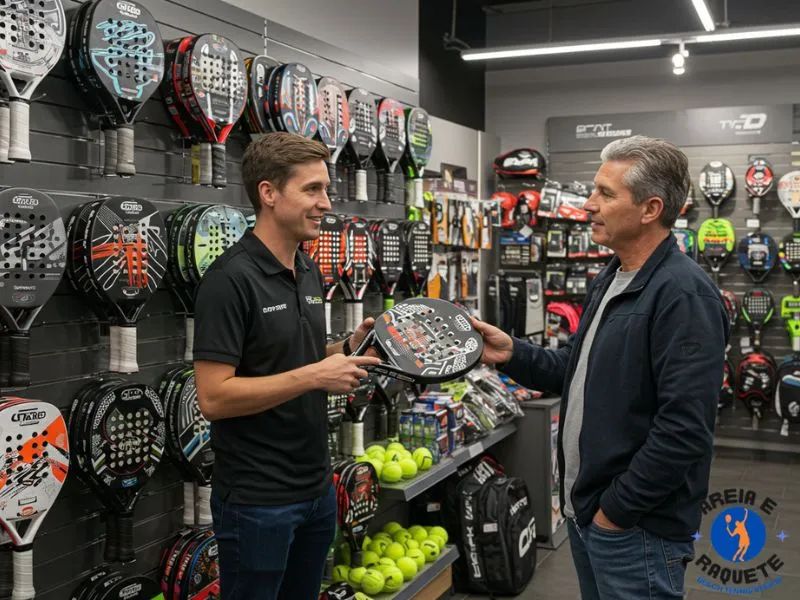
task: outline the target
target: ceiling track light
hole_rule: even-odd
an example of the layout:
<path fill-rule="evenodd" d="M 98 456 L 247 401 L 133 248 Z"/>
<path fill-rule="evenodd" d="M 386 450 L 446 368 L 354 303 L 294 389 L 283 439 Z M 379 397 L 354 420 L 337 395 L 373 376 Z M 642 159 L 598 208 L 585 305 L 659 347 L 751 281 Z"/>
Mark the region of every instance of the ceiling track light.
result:
<path fill-rule="evenodd" d="M 706 4 L 705 0 L 692 0 L 692 3 L 704 29 L 708 32 L 715 30 L 716 26 L 713 18 Z"/>

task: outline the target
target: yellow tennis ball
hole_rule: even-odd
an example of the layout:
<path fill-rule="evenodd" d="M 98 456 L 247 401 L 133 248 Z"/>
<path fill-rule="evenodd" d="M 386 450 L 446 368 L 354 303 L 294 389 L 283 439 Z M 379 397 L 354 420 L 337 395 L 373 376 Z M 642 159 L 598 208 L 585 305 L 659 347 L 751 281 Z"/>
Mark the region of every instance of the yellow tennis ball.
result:
<path fill-rule="evenodd" d="M 405 449 L 399 452 L 401 459 L 413 459 L 413 456 L 411 452 Z"/>
<path fill-rule="evenodd" d="M 434 534 L 440 536 L 444 540 L 445 544 L 449 541 L 449 536 L 447 532 L 443 527 L 439 526 L 433 526 L 428 534 Z"/>
<path fill-rule="evenodd" d="M 378 563 L 380 556 L 375 552 L 368 550 L 362 553 L 362 565 L 365 567 L 370 567 Z"/>
<path fill-rule="evenodd" d="M 384 556 L 395 561 L 405 556 L 405 549 L 402 543 L 394 542 L 388 546 L 384 552 Z"/>
<path fill-rule="evenodd" d="M 377 554 L 379 557 L 383 555 L 383 553 L 390 542 L 382 538 L 376 539 L 370 544 L 369 550 Z"/>
<path fill-rule="evenodd" d="M 362 551 L 365 551 L 369 549 L 369 547 L 373 540 L 371 539 L 369 535 L 366 535 L 362 543 Z"/>
<path fill-rule="evenodd" d="M 384 569 L 388 567 L 393 567 L 397 564 L 390 558 L 385 556 L 380 558 L 375 568 L 382 571 Z"/>
<path fill-rule="evenodd" d="M 389 521 L 382 527 L 381 531 L 391 536 L 396 531 L 403 528 L 399 522 L 395 521 Z"/>
<path fill-rule="evenodd" d="M 386 532 L 387 531 L 381 531 L 374 534 L 373 535 L 373 540 L 384 539 L 389 543 L 393 542 L 392 536 L 391 534 Z"/>
<path fill-rule="evenodd" d="M 394 483 L 400 481 L 403 475 L 403 471 L 400 464 L 394 461 L 389 462 L 385 462 L 382 471 L 381 480 L 388 483 Z"/>
<path fill-rule="evenodd" d="M 384 582 L 383 592 L 392 593 L 398 591 L 403 584 L 404 578 L 402 571 L 398 567 L 394 566 L 387 569 L 383 574 L 385 579 Z"/>
<path fill-rule="evenodd" d="M 401 452 L 395 449 L 387 450 L 384 455 L 383 459 L 384 463 L 395 461 L 399 461 L 402 457 Z"/>
<path fill-rule="evenodd" d="M 392 537 L 393 541 L 402 544 L 408 539 L 411 539 L 411 534 L 405 529 L 402 529 L 395 531 Z"/>
<path fill-rule="evenodd" d="M 407 449 L 400 443 L 398 442 L 393 442 L 389 444 L 388 444 L 386 448 L 387 451 L 393 450 L 396 451 L 403 451 Z"/>
<path fill-rule="evenodd" d="M 365 450 L 365 455 L 375 458 L 380 458 L 382 461 L 386 450 L 383 446 L 377 445 L 369 445 Z"/>
<path fill-rule="evenodd" d="M 360 567 L 356 567 L 351 569 L 349 575 L 349 582 L 354 588 L 359 589 L 361 586 L 362 579 L 367 570 L 364 566 Z"/>
<path fill-rule="evenodd" d="M 367 595 L 360 591 L 357 591 L 355 595 L 355 600 L 373 600 L 371 597 Z"/>
<path fill-rule="evenodd" d="M 433 457 L 431 452 L 426 448 L 417 448 L 413 453 L 413 458 L 416 463 L 420 471 L 426 471 L 430 469 L 433 464 Z"/>
<path fill-rule="evenodd" d="M 333 578 L 334 582 L 347 582 L 349 577 L 350 569 L 347 565 L 335 565 L 333 571 Z"/>
<path fill-rule="evenodd" d="M 369 568 L 363 575 L 361 581 L 361 589 L 368 594 L 379 594 L 383 590 L 385 579 L 382 573 L 376 569 Z"/>
<path fill-rule="evenodd" d="M 435 542 L 439 548 L 440 551 L 444 548 L 445 544 L 445 540 L 441 537 L 440 536 L 433 533 L 431 533 L 428 537 L 427 539 Z"/>
<path fill-rule="evenodd" d="M 411 533 L 412 537 L 416 542 L 420 543 L 428 538 L 428 534 L 422 526 L 416 525 L 409 528 L 409 533 Z"/>
<path fill-rule="evenodd" d="M 376 472 L 377 477 L 380 478 L 382 471 L 384 462 L 379 458 L 372 457 L 367 460 L 374 468 Z"/>
<path fill-rule="evenodd" d="M 416 476 L 418 471 L 417 464 L 413 459 L 409 458 L 402 458 L 399 462 L 401 468 L 402 474 L 403 479 L 410 479 Z"/>
<path fill-rule="evenodd" d="M 407 582 L 412 580 L 417 574 L 419 568 L 417 562 L 413 558 L 407 557 L 402 557 L 397 562 L 397 568 L 402 572 L 404 581 Z"/>
<path fill-rule="evenodd" d="M 426 559 L 424 554 L 421 549 L 411 549 L 406 552 L 406 558 L 413 559 L 417 563 L 418 569 L 422 569 L 426 563 Z"/>
<path fill-rule="evenodd" d="M 409 538 L 402 542 L 403 545 L 406 550 L 406 551 L 415 549 L 419 549 L 419 542 L 413 538 Z"/>
<path fill-rule="evenodd" d="M 439 557 L 440 553 L 440 549 L 437 543 L 430 539 L 425 539 L 420 545 L 420 549 L 425 556 L 427 562 L 433 562 Z"/>

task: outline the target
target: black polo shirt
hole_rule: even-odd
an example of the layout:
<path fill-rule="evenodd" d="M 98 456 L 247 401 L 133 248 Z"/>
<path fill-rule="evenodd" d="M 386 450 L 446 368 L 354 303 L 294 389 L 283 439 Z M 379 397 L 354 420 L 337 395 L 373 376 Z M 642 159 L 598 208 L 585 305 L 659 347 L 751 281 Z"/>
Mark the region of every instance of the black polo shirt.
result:
<path fill-rule="evenodd" d="M 322 279 L 316 264 L 298 249 L 294 276 L 249 229 L 241 240 L 216 260 L 204 276 L 196 294 L 195 315 L 194 359 L 221 362 L 236 366 L 236 376 L 247 377 L 274 375 L 320 361 L 326 357 L 326 342 Z M 216 457 L 212 484 L 216 493 L 237 503 L 271 505 L 292 503 L 324 495 L 333 481 L 327 442 L 327 394 L 322 390 L 315 390 L 255 415 L 216 420 L 211 427 L 211 441 Z"/>

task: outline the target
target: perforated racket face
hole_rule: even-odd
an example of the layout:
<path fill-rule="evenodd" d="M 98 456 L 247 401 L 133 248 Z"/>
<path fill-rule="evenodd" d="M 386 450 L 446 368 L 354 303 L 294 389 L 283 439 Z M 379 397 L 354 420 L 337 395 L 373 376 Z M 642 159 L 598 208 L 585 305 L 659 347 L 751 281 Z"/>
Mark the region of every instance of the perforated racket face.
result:
<path fill-rule="evenodd" d="M 347 254 L 346 273 L 349 280 L 356 289 L 361 289 L 368 283 L 371 278 L 374 268 L 372 261 L 372 247 L 368 221 L 358 217 L 353 217 L 347 223 L 345 230 L 347 245 L 346 250 Z"/>
<path fill-rule="evenodd" d="M 192 231 L 198 217 L 209 205 L 190 205 L 180 209 L 175 218 L 175 231 L 174 235 L 171 239 L 172 246 L 171 250 L 176 258 L 176 263 L 180 280 L 185 284 L 192 284 L 193 280 L 190 274 L 188 250 L 189 246 L 193 243 L 193 237 L 189 237 Z"/>
<path fill-rule="evenodd" d="M 70 453 L 66 422 L 57 408 L 49 403 L 31 400 L 15 402 L 0 406 L 0 520 L 10 524 L 23 519 L 28 519 L 48 510 L 54 503 L 68 474 Z"/>
<path fill-rule="evenodd" d="M 184 458 L 198 474 L 202 474 L 208 481 L 214 461 L 214 453 L 210 443 L 211 424 L 202 414 L 197 399 L 196 380 L 193 372 L 187 376 L 181 377 L 182 383 L 178 394 L 175 399 L 176 405 L 174 425 L 180 450 Z"/>
<path fill-rule="evenodd" d="M 738 251 L 740 263 L 742 267 L 754 281 L 758 282 L 763 280 L 771 269 L 775 266 L 778 256 L 778 248 L 777 244 L 773 238 L 767 234 L 761 233 L 752 233 L 740 240 Z"/>
<path fill-rule="evenodd" d="M 329 77 L 323 77 L 317 81 L 317 92 L 319 111 L 319 120 L 318 134 L 321 141 L 333 152 L 339 151 L 345 147 L 350 134 L 350 111 L 346 92 L 343 85 L 336 79 Z"/>
<path fill-rule="evenodd" d="M 345 526 L 354 534 L 366 533 L 366 525 L 377 512 L 379 501 L 380 488 L 377 475 L 372 465 L 368 463 L 357 463 L 349 466 L 343 486 L 347 500 L 347 510 L 343 519 Z"/>
<path fill-rule="evenodd" d="M 350 118 L 350 134 L 348 142 L 354 156 L 363 164 L 371 157 L 375 150 L 378 142 L 378 127 L 376 101 L 376 97 L 362 88 L 355 88 L 349 92 L 348 99 Z"/>
<path fill-rule="evenodd" d="M 407 128 L 407 141 L 406 152 L 409 157 L 409 177 L 418 177 L 427 165 L 431 155 L 433 138 L 429 115 L 425 110 L 419 107 L 415 107 L 406 110 Z"/>
<path fill-rule="evenodd" d="M 57 64 L 65 45 L 67 24 L 62 2 L 58 0 L 0 0 L 0 30 L 3 34 L 0 38 L 0 68 L 15 77 L 33 78 L 44 76 Z"/>
<path fill-rule="evenodd" d="M 113 494 L 123 491 L 132 493 L 138 490 L 149 480 L 161 459 L 165 444 L 165 429 L 163 405 L 157 393 L 149 386 L 141 384 L 124 384 L 105 394 L 88 417 L 91 435 L 88 450 L 90 474 Z"/>
<path fill-rule="evenodd" d="M 730 167 L 720 161 L 712 161 L 703 168 L 700 174 L 699 181 L 699 188 L 709 203 L 714 206 L 718 206 L 732 195 L 735 185 L 735 178 L 733 172 Z"/>
<path fill-rule="evenodd" d="M 407 248 L 409 264 L 409 268 L 414 275 L 418 282 L 423 281 L 427 278 L 432 260 L 432 239 L 429 226 L 422 222 L 415 222 L 410 225 L 407 235 Z"/>
<path fill-rule="evenodd" d="M 774 182 L 774 176 L 772 168 L 768 161 L 764 159 L 755 159 L 748 169 L 745 176 L 746 189 L 751 196 L 760 198 L 766 195 L 772 189 Z"/>
<path fill-rule="evenodd" d="M 780 245 L 778 254 L 781 265 L 786 273 L 794 277 L 800 277 L 800 233 L 790 233 L 784 237 Z"/>
<path fill-rule="evenodd" d="M 686 254 L 696 260 L 698 255 L 697 240 L 697 234 L 693 231 L 689 229 L 674 229 L 673 233 L 675 236 L 678 246 L 682 253 Z"/>
<path fill-rule="evenodd" d="M 700 252 L 703 256 L 724 259 L 728 257 L 735 247 L 735 233 L 732 223 L 726 219 L 706 219 L 701 226 L 698 232 L 698 247 Z"/>
<path fill-rule="evenodd" d="M 778 182 L 777 191 L 780 202 L 793 218 L 800 218 L 800 171 L 793 171 L 782 176 Z"/>
<path fill-rule="evenodd" d="M 392 220 L 385 220 L 380 225 L 375 234 L 375 244 L 382 277 L 390 285 L 398 281 L 402 273 L 405 250 L 405 241 L 402 234 L 401 224 Z"/>
<path fill-rule="evenodd" d="M 320 269 L 326 291 L 334 286 L 340 281 L 342 273 L 342 265 L 344 261 L 345 242 L 344 237 L 344 222 L 340 216 L 333 214 L 325 214 L 322 219 L 320 229 L 319 241 L 315 259 Z"/>
<path fill-rule="evenodd" d="M 100 0 L 94 7 L 88 40 L 88 52 L 95 75 L 104 89 L 113 97 L 133 103 L 137 108 L 153 95 L 164 76 L 165 58 L 163 43 L 158 25 L 152 15 L 142 4 L 128 0 Z M 130 110 L 123 110 L 122 114 L 130 121 L 132 117 Z"/>
<path fill-rule="evenodd" d="M 24 308 L 44 305 L 59 285 L 66 268 L 67 256 L 67 237 L 63 220 L 55 203 L 48 195 L 36 190 L 25 188 L 10 188 L 0 193 L 0 304 L 10 308 Z"/>
<path fill-rule="evenodd" d="M 190 36 L 169 41 L 165 48 L 165 65 L 163 82 L 160 86 L 165 106 L 172 119 L 184 138 L 190 138 L 203 139 L 203 130 L 201 126 L 191 115 L 183 102 L 183 74 L 181 62 L 186 51 L 189 47 L 194 38 Z"/>
<path fill-rule="evenodd" d="M 268 99 L 267 86 L 270 73 L 280 64 L 275 60 L 263 55 L 248 57 L 244 59 L 249 85 L 247 101 L 247 107 L 244 114 L 248 128 L 253 133 L 268 132 L 274 129 L 270 121 L 266 105 Z"/>
<path fill-rule="evenodd" d="M 389 164 L 391 170 L 403 155 L 406 144 L 406 121 L 403 107 L 397 100 L 386 98 L 380 101 L 377 111 L 378 119 L 378 142 L 382 153 Z"/>
<path fill-rule="evenodd" d="M 376 340 L 390 363 L 415 378 L 423 378 L 434 382 L 458 377 L 473 368 L 480 358 L 483 348 L 482 338 L 472 327 L 465 312 L 451 303 L 441 300 L 429 298 L 411 298 L 384 312 L 377 320 L 374 328 Z"/>
<path fill-rule="evenodd" d="M 199 214 L 197 222 L 190 234 L 192 238 L 191 242 L 193 257 L 190 270 L 200 279 L 217 258 L 240 239 L 247 229 L 247 224 L 245 216 L 240 210 L 224 205 L 217 205 L 208 208 Z"/>
<path fill-rule="evenodd" d="M 757 325 L 762 325 L 767 323 L 771 318 L 774 312 L 775 305 L 773 296 L 769 290 L 762 288 L 755 288 L 745 293 L 742 303 L 742 311 L 743 315 L 748 322 Z"/>
<path fill-rule="evenodd" d="M 167 265 L 167 241 L 164 221 L 156 207 L 146 200 L 122 197 L 106 200 L 98 207 L 91 223 L 90 248 L 91 274 L 99 290 L 113 303 L 135 300 L 144 301 L 156 292 L 163 279 Z"/>
<path fill-rule="evenodd" d="M 289 63 L 283 65 L 272 80 L 269 99 L 273 118 L 277 120 L 278 129 L 310 138 L 316 135 L 318 126 L 317 87 L 312 75 L 306 66 L 298 63 Z"/>
<path fill-rule="evenodd" d="M 189 104 L 195 113 L 219 127 L 233 124 L 238 120 L 244 109 L 247 97 L 247 79 L 243 56 L 240 50 L 232 41 L 215 34 L 206 34 L 198 37 L 190 49 L 188 81 L 190 91 Z"/>

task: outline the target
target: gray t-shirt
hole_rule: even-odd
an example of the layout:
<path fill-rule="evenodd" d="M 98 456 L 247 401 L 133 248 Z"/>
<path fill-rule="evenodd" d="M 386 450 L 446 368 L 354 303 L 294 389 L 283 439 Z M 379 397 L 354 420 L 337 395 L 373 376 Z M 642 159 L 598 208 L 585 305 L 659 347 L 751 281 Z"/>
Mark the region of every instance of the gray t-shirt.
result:
<path fill-rule="evenodd" d="M 624 291 L 637 274 L 639 270 L 626 272 L 618 270 L 614 278 L 606 292 L 584 337 L 578 362 L 570 386 L 567 407 L 563 429 L 563 447 L 565 462 L 564 484 L 565 501 L 564 514 L 569 517 L 574 517 L 574 512 L 571 501 L 571 490 L 577 476 L 580 465 L 579 442 L 583 418 L 585 395 L 585 383 L 587 372 L 587 361 L 596 332 L 606 306 L 610 300 Z"/>

